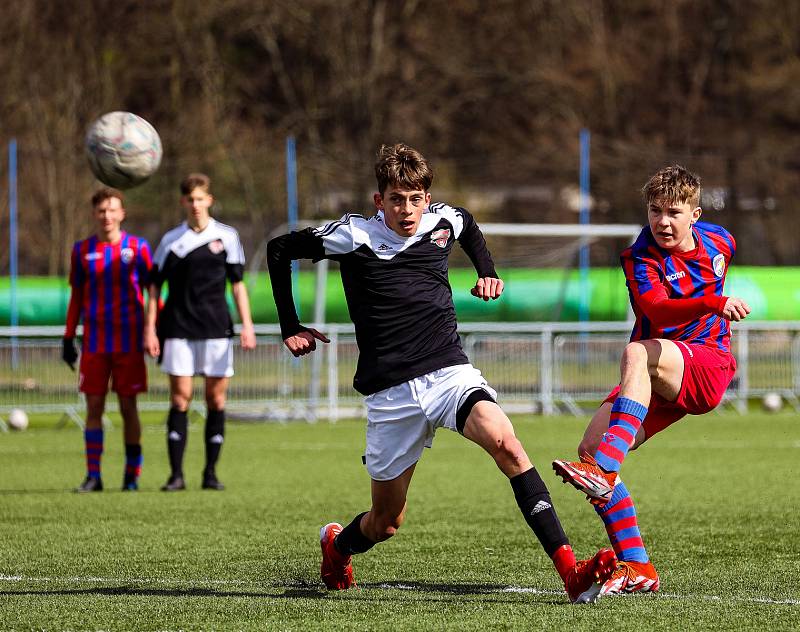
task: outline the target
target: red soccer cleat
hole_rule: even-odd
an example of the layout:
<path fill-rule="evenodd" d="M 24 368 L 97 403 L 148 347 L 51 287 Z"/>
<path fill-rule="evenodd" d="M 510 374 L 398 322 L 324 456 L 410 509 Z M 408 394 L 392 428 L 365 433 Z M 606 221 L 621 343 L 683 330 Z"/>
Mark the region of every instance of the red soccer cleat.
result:
<path fill-rule="evenodd" d="M 632 593 L 640 593 L 657 592 L 660 587 L 660 581 L 657 573 L 653 565 L 650 561 L 643 563 L 630 561 L 619 561 L 616 569 L 610 577 L 603 583 L 599 593 L 601 595 Z"/>
<path fill-rule="evenodd" d="M 616 472 L 606 472 L 597 465 L 593 457 L 586 455 L 582 455 L 579 462 L 573 462 L 558 460 L 552 461 L 552 466 L 557 475 L 561 476 L 564 482 L 572 484 L 576 489 L 585 493 L 592 504 L 602 507 L 610 501 L 614 488 L 619 478 Z"/>
<path fill-rule="evenodd" d="M 322 552 L 321 577 L 326 587 L 335 590 L 343 590 L 355 585 L 353 570 L 351 562 L 353 556 L 344 556 L 335 548 L 334 539 L 343 529 L 342 525 L 335 523 L 330 523 L 320 528 L 320 543 Z"/>
<path fill-rule="evenodd" d="M 606 581 L 610 579 L 618 568 L 618 561 L 613 550 L 609 548 L 603 548 L 598 551 L 595 556 L 587 560 L 581 560 L 577 562 L 574 568 L 570 571 L 565 580 L 565 588 L 571 603 L 592 603 L 597 599 Z"/>

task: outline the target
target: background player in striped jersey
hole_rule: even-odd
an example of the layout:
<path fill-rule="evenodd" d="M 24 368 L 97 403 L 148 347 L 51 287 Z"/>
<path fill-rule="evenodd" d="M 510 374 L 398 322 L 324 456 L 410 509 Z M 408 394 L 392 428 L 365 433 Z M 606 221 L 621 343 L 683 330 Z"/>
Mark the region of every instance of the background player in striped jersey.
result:
<path fill-rule="evenodd" d="M 226 282 L 230 282 L 234 301 L 241 320 L 240 346 L 247 351 L 256 347 L 256 342 L 247 289 L 243 282 L 244 254 L 236 229 L 214 220 L 209 214 L 214 200 L 208 175 L 196 173 L 186 177 L 180 184 L 180 203 L 186 213 L 187 220 L 165 234 L 156 250 L 151 278 L 151 299 L 148 304 L 145 332 L 145 348 L 154 358 L 162 354 L 162 371 L 169 374 L 171 407 L 168 416 L 167 443 L 171 474 L 162 491 L 175 491 L 185 489 L 182 464 L 187 438 L 188 422 L 187 413 L 193 394 L 193 375 L 205 376 L 205 398 L 207 413 L 205 428 L 205 445 L 206 461 L 202 477 L 202 489 L 224 490 L 215 472 L 224 437 L 225 405 L 228 382 L 233 373 L 233 323 L 226 299 Z M 165 281 L 169 286 L 168 298 L 159 316 L 156 300 Z M 158 314 L 158 334 L 155 328 Z"/>
<path fill-rule="evenodd" d="M 437 427 L 457 431 L 487 451 L 508 479 L 521 512 L 563 580 L 571 601 L 581 601 L 595 580 L 609 577 L 617 562 L 611 549 L 602 549 L 593 559 L 577 562 L 546 487 L 518 439 L 510 421 L 495 401 L 496 393 L 462 352 L 448 275 L 448 256 L 457 240 L 479 273 L 472 295 L 484 300 L 497 299 L 504 290 L 476 221 L 466 210 L 429 202 L 433 173 L 424 157 L 409 146 L 382 146 L 375 170 L 379 192 L 373 196 L 378 213 L 369 219 L 359 215 L 347 215 L 338 222 L 278 237 L 268 244 L 269 271 L 285 344 L 296 357 L 314 351 L 317 340 L 329 342 L 322 333 L 300 325 L 291 294 L 291 259 L 338 260 L 349 311 L 354 324 L 360 353 L 353 386 L 366 397 L 367 420 L 365 464 L 371 478 L 372 504 L 370 510 L 359 514 L 344 528 L 338 523 L 329 523 L 320 530 L 322 553 L 321 577 L 328 588 L 345 589 L 354 584 L 351 558 L 392 537 L 404 521 L 408 488 L 424 447 L 430 447 Z"/>
<path fill-rule="evenodd" d="M 74 244 L 71 257 L 70 280 L 71 291 L 61 357 L 73 369 L 78 356 L 74 341 L 79 320 L 83 322 L 83 332 L 79 388 L 85 395 L 87 407 L 85 438 L 87 469 L 86 480 L 74 491 L 81 492 L 102 491 L 101 465 L 104 437 L 102 422 L 110 378 L 112 390 L 116 392 L 123 421 L 126 461 L 122 490 L 136 490 L 142 462 L 141 429 L 136 400 L 137 394 L 146 391 L 147 381 L 143 352 L 144 301 L 143 292 L 151 266 L 150 248 L 145 240 L 122 231 L 121 224 L 125 217 L 123 192 L 110 188 L 102 188 L 92 196 L 91 201 L 96 227 L 96 234 Z"/>
<path fill-rule="evenodd" d="M 744 300 L 723 295 L 725 277 L 736 247 L 734 238 L 720 226 L 700 222 L 700 178 L 678 165 L 665 167 L 652 176 L 643 189 L 649 221 L 634 244 L 622 253 L 621 260 L 636 320 L 630 341 L 621 358 L 621 384 L 607 397 L 592 418 L 579 445 L 580 462 L 554 461 L 554 471 L 587 495 L 601 518 L 621 563 L 612 577 L 602 585 L 600 594 L 658 591 L 660 580 L 644 546 L 638 526 L 634 504 L 618 474 L 626 453 L 687 414 L 704 414 L 718 405 L 735 373 L 736 363 L 730 352 L 730 322 L 744 319 L 751 310 Z"/>

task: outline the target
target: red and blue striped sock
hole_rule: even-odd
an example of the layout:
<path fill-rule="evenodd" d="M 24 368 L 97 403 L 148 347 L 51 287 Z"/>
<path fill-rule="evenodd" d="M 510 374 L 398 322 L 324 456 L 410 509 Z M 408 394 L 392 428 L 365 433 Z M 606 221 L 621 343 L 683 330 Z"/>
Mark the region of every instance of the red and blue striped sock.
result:
<path fill-rule="evenodd" d="M 86 429 L 84 432 L 87 469 L 87 476 L 91 478 L 101 479 L 101 457 L 103 450 L 104 432 L 101 427 L 100 429 Z"/>
<path fill-rule="evenodd" d="M 631 561 L 645 563 L 649 561 L 649 557 L 645 548 L 638 525 L 634 503 L 624 484 L 621 480 L 616 483 L 611 500 L 603 507 L 595 507 L 596 511 L 604 523 L 610 541 L 618 558 L 624 561 Z"/>
<path fill-rule="evenodd" d="M 143 461 L 142 449 L 140 444 L 126 444 L 125 447 L 126 458 L 125 463 L 125 481 L 129 482 L 133 482 L 137 481 L 140 475 Z"/>
<path fill-rule="evenodd" d="M 648 411 L 647 407 L 636 401 L 622 397 L 617 397 L 612 407 L 609 423 L 609 429 L 603 436 L 594 456 L 595 460 L 600 467 L 607 472 L 618 472 L 625 457 Z"/>

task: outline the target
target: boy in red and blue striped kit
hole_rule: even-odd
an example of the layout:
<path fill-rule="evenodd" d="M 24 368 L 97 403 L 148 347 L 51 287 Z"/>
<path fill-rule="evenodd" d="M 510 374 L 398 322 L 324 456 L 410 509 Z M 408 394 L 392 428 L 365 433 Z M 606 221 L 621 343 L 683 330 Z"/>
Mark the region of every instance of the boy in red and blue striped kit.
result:
<path fill-rule="evenodd" d="M 103 491 L 100 467 L 104 436 L 102 421 L 109 384 L 117 394 L 124 427 L 126 463 L 122 490 L 137 490 L 142 461 L 141 430 L 136 401 L 137 394 L 147 390 L 147 379 L 143 351 L 144 301 L 143 293 L 152 263 L 150 248 L 145 240 L 122 231 L 121 224 L 125 217 L 122 192 L 111 188 L 102 188 L 94 194 L 91 201 L 97 228 L 95 235 L 74 244 L 71 261 L 70 276 L 71 292 L 61 358 L 73 369 L 78 356 L 74 339 L 79 321 L 83 322 L 83 338 L 79 372 L 79 390 L 85 394 L 87 409 L 85 434 L 87 477 L 75 492 Z"/>
<path fill-rule="evenodd" d="M 678 165 L 662 168 L 643 187 L 649 221 L 634 244 L 622 253 L 621 260 L 636 320 L 630 341 L 621 358 L 621 383 L 609 394 L 591 420 L 578 449 L 580 462 L 553 461 L 556 473 L 585 494 L 600 515 L 620 563 L 614 574 L 599 587 L 599 594 L 654 592 L 659 589 L 659 578 L 645 548 L 638 525 L 634 503 L 618 473 L 629 449 L 633 449 L 687 414 L 703 414 L 717 407 L 734 375 L 737 366 L 730 352 L 730 322 L 744 319 L 751 310 L 741 298 L 723 296 L 724 280 L 736 247 L 734 239 L 723 227 L 700 222 L 700 178 Z"/>

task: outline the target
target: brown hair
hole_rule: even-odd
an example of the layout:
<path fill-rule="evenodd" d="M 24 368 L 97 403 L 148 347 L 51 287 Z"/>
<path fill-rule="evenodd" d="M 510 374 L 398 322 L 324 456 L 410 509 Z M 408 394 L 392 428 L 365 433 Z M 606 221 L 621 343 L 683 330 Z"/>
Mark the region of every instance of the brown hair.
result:
<path fill-rule="evenodd" d="M 209 177 L 202 173 L 190 173 L 180 182 L 180 190 L 182 195 L 189 195 L 195 188 L 200 188 L 207 193 L 210 194 L 211 181 Z"/>
<path fill-rule="evenodd" d="M 693 208 L 698 207 L 700 202 L 701 184 L 700 177 L 680 165 L 671 165 L 661 169 L 651 177 L 642 189 L 643 196 L 647 205 L 654 203 L 675 203 L 680 204 L 687 203 Z"/>
<path fill-rule="evenodd" d="M 390 185 L 397 186 L 410 190 L 421 190 L 428 191 L 433 181 L 433 172 L 428 162 L 420 152 L 402 143 L 391 145 L 381 145 L 377 155 L 378 160 L 375 165 L 375 174 L 378 186 L 378 190 L 382 195 Z"/>
<path fill-rule="evenodd" d="M 91 197 L 91 203 L 93 207 L 95 207 L 105 200 L 111 198 L 118 198 L 124 207 L 124 194 L 118 189 L 110 187 L 104 187 L 97 190 Z"/>

